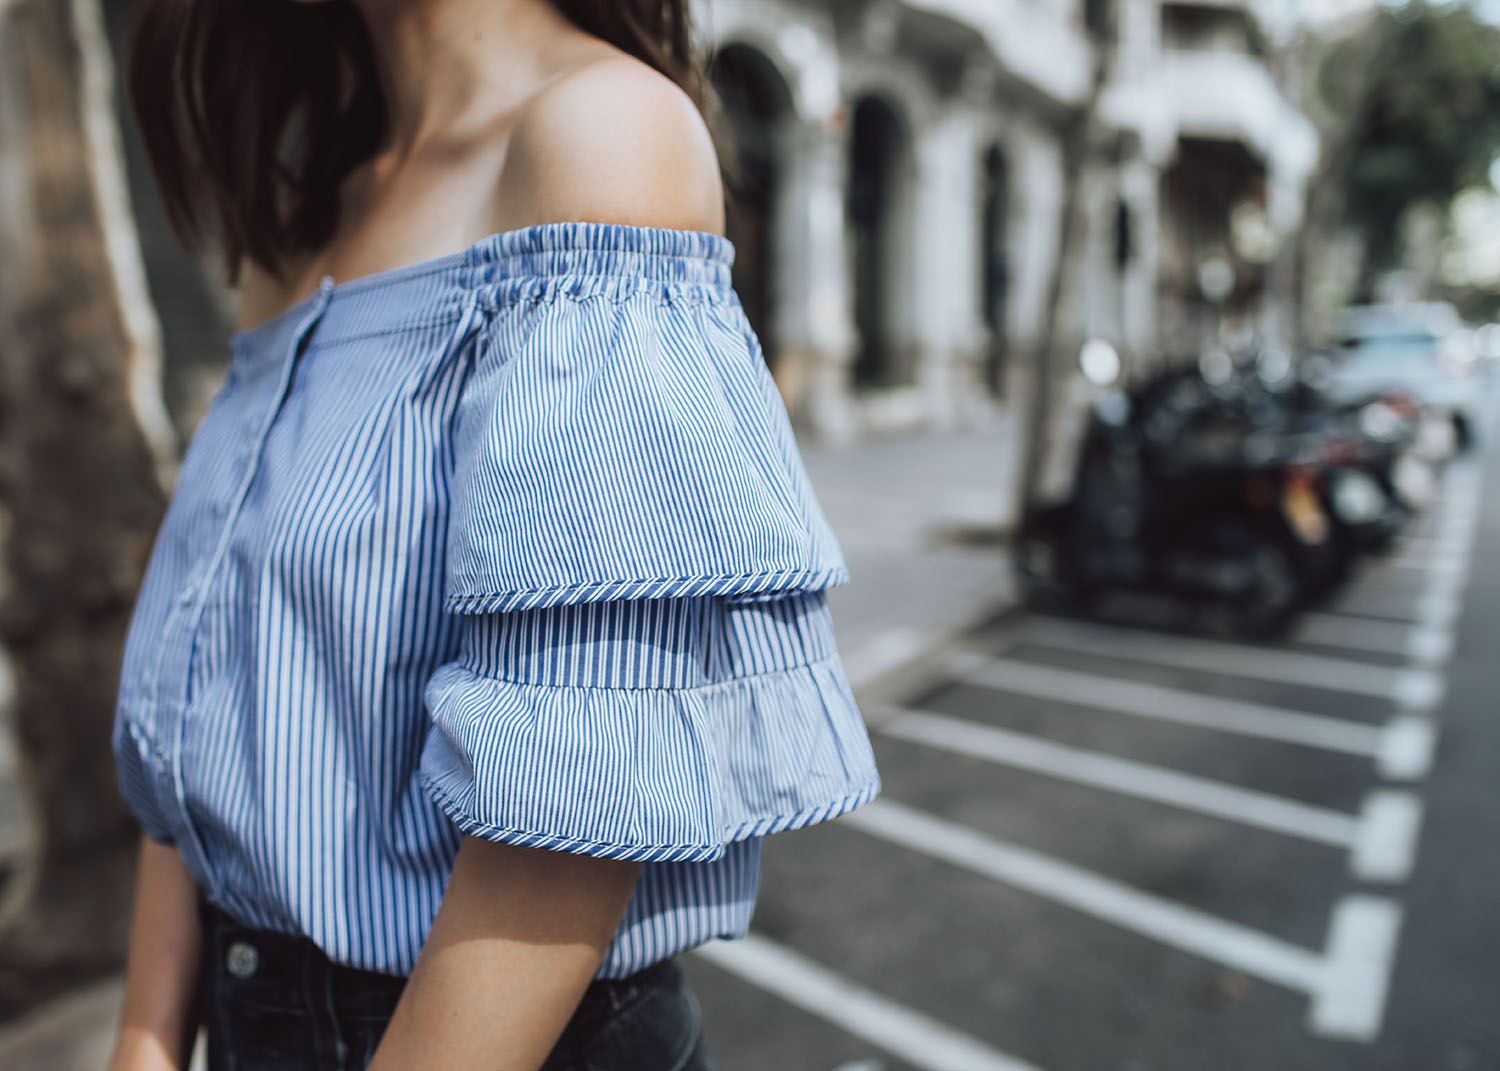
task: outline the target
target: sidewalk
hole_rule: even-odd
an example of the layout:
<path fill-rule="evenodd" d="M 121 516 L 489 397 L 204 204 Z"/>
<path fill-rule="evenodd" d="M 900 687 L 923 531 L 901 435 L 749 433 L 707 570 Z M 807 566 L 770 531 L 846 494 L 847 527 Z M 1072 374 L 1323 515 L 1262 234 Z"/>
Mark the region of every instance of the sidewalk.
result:
<path fill-rule="evenodd" d="M 997 538 L 1011 523 L 1013 431 L 1009 421 L 982 433 L 873 442 L 842 450 L 804 447 L 803 455 L 820 500 L 845 553 L 852 581 L 828 593 L 840 649 L 850 681 L 857 692 L 980 618 L 1015 601 L 1008 548 L 998 545 Z"/>
<path fill-rule="evenodd" d="M 859 692 L 894 674 L 972 623 L 1007 606 L 1015 599 L 1007 552 L 995 543 L 996 533 L 1008 524 L 1009 482 L 1014 446 L 1009 424 L 989 432 L 949 436 L 895 439 L 839 449 L 804 446 L 803 456 L 821 502 L 844 551 L 852 581 L 829 592 L 839 646 L 851 684 Z M 7 1071 L 99 1071 L 107 1061 L 121 999 L 121 981 L 111 978 L 79 991 L 0 1029 L 0 1067 Z M 20 844 L 19 811 L 8 746 L 0 750 L 0 845 Z"/>

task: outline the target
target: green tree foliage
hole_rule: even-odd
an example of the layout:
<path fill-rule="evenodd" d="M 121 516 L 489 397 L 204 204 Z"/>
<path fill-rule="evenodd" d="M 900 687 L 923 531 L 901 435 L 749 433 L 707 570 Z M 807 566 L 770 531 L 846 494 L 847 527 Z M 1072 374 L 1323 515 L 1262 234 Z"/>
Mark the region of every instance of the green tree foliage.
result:
<path fill-rule="evenodd" d="M 1399 221 L 1409 205 L 1426 200 L 1445 206 L 1460 189 L 1487 181 L 1487 173 L 1500 148 L 1500 28 L 1477 17 L 1467 4 L 1435 5 L 1415 0 L 1401 8 L 1380 8 L 1359 32 L 1341 41 L 1328 52 L 1320 69 L 1319 87 L 1327 109 L 1347 122 L 1348 150 L 1340 167 L 1346 218 L 1366 232 L 1368 268 L 1378 270 L 1396 263 Z"/>

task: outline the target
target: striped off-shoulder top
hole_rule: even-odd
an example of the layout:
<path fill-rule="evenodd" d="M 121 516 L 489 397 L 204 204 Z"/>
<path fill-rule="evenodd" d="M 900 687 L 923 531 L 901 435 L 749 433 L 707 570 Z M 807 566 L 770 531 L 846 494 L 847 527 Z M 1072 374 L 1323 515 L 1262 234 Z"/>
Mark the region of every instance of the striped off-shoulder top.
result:
<path fill-rule="evenodd" d="M 229 369 L 190 442 L 136 602 L 124 651 L 113 739 L 122 794 L 147 836 L 176 845 L 207 897 L 248 924 L 309 937 L 337 962 L 401 975 L 412 970 L 463 836 L 646 862 L 639 885 L 598 974 L 617 978 L 710 939 L 744 934 L 755 902 L 763 836 L 834 817 L 872 798 L 880 785 L 868 738 L 840 663 L 824 590 L 848 579 L 840 548 L 815 499 L 759 343 L 730 284 L 734 245 L 713 232 L 565 221 L 493 234 L 458 252 L 339 283 L 325 276 L 317 293 L 232 340 Z"/>

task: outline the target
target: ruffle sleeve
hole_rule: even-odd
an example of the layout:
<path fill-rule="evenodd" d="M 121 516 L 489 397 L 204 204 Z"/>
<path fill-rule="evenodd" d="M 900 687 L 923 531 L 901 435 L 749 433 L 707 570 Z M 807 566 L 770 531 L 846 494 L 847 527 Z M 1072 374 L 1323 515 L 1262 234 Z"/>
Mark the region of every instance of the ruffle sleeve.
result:
<path fill-rule="evenodd" d="M 824 588 L 847 579 L 843 558 L 809 485 L 779 396 L 737 300 L 673 300 L 670 289 L 644 287 L 582 296 L 561 289 L 526 314 L 488 325 L 458 406 L 443 605 L 459 617 L 459 651 L 430 676 L 424 696 L 432 722 L 419 765 L 422 785 L 459 829 L 489 839 L 606 857 L 662 861 L 717 861 L 734 842 L 835 817 L 874 797 L 880 787 L 870 742 L 838 656 Z"/>
<path fill-rule="evenodd" d="M 461 831 L 487 839 L 598 856 L 653 861 L 707 861 L 719 858 L 729 843 L 833 818 L 872 798 L 880 786 L 868 737 L 836 653 L 822 591 L 745 604 L 714 596 L 598 602 L 465 618 L 460 653 L 432 674 L 424 694 L 433 724 L 421 758 L 420 777 L 429 794 Z"/>
<path fill-rule="evenodd" d="M 623 598 L 719 594 L 751 599 L 786 591 L 824 588 L 849 579 L 841 550 L 811 490 L 779 395 L 739 302 L 672 297 L 671 291 L 643 286 L 618 294 L 610 290 L 579 297 L 565 290 L 489 324 L 459 405 L 454 440 L 456 464 L 448 543 L 445 608 L 453 612 L 484 612 Z"/>

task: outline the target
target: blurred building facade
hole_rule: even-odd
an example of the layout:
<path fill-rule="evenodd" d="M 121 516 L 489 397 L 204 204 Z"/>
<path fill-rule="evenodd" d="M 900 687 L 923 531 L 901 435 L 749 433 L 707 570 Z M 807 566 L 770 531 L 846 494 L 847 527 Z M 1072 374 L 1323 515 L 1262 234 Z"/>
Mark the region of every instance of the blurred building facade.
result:
<path fill-rule="evenodd" d="M 790 411 L 803 433 L 833 445 L 896 433 L 985 427 L 1025 406 L 1049 312 L 1065 191 L 1062 131 L 1091 97 L 1098 21 L 1107 10 L 1113 43 L 1095 144 L 1081 173 L 1081 231 L 1075 234 L 1050 359 L 1065 378 L 1084 338 L 1108 338 L 1131 365 L 1189 356 L 1229 325 L 1252 325 L 1274 335 L 1294 286 L 1286 276 L 1287 252 L 1318 147 L 1310 126 L 1286 97 L 1296 80 L 1263 30 L 1259 4 L 1300 4 L 1302 0 L 694 0 L 697 23 L 713 52 L 712 70 L 747 172 L 728 226 L 736 248 L 735 283 Z M 176 248 L 122 91 L 116 104 L 144 260 L 164 331 L 164 393 L 180 434 L 189 436 L 220 377 L 233 300 L 209 264 L 190 262 Z M 120 56 L 130 6 L 108 4 L 109 37 Z"/>
<path fill-rule="evenodd" d="M 1132 362 L 1188 354 L 1229 322 L 1274 329 L 1282 238 L 1294 228 L 1317 148 L 1311 126 L 1288 101 L 1254 9 L 1239 0 L 698 0 L 698 22 L 714 47 L 713 74 L 743 154 L 747 174 L 728 233 L 737 246 L 736 284 L 789 408 L 804 429 L 833 442 L 907 430 L 943 430 L 984 424 L 1024 397 L 1049 312 L 1065 191 L 1063 131 L 1092 97 L 1098 20 L 1109 17 L 1111 49 L 1089 163 L 1079 175 L 1082 231 L 1076 235 L 1052 353 L 1067 352 L 1089 337 L 1107 338 Z"/>

